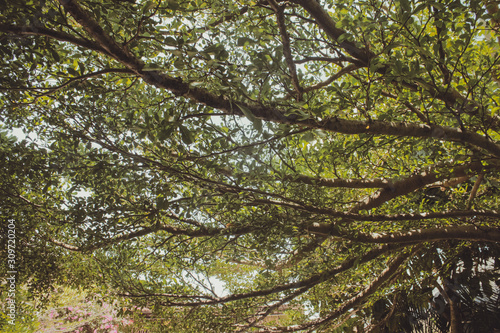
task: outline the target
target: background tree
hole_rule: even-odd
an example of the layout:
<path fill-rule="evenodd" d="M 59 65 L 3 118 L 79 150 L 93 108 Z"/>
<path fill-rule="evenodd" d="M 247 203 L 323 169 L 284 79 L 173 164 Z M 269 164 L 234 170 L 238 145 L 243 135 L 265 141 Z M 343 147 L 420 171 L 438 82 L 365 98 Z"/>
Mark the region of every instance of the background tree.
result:
<path fill-rule="evenodd" d="M 6 132 L 0 138 L 3 164 L 1 182 L 2 218 L 16 220 L 19 279 L 41 294 L 58 284 L 103 288 L 176 318 L 167 325 L 175 331 L 333 331 L 337 328 L 374 329 L 379 321 L 400 331 L 413 329 L 392 310 L 382 316 L 369 309 L 420 303 L 430 294 L 418 291 L 442 285 L 461 261 L 466 248 L 473 246 L 476 266 L 485 250 L 491 259 L 498 256 L 498 172 L 500 165 L 498 71 L 498 12 L 495 4 L 478 1 L 275 1 L 116 1 L 36 0 L 24 2 L 2 0 L 0 4 L 1 118 L 6 129 L 21 128 L 29 137 L 15 143 Z M 447 294 L 450 333 L 463 331 L 460 312 Z M 277 326 L 264 323 L 267 316 L 285 303 L 293 314 Z M 483 286 L 497 278 L 497 261 L 488 260 Z M 226 286 L 222 295 L 213 282 Z"/>

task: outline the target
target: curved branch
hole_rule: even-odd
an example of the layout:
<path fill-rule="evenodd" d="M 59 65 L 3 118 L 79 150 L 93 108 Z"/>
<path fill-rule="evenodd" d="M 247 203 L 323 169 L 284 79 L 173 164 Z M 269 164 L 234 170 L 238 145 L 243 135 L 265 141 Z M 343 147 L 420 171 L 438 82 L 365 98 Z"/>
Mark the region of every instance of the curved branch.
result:
<path fill-rule="evenodd" d="M 410 137 L 433 138 L 445 141 L 452 141 L 471 144 L 484 149 L 492 153 L 497 156 L 500 156 L 500 146 L 486 138 L 476 133 L 470 132 L 464 132 L 460 129 L 443 126 L 422 124 L 406 123 L 402 122 L 400 123 L 380 121 L 365 121 L 347 120 L 336 118 L 330 118 L 321 123 L 311 120 L 307 120 L 299 123 L 304 125 L 333 132 L 348 134 L 366 134 L 389 135 L 403 137 Z"/>
<path fill-rule="evenodd" d="M 344 304 L 339 308 L 326 317 L 320 320 L 318 324 L 323 324 L 333 320 L 345 313 L 350 309 L 359 306 L 370 296 L 375 292 L 397 272 L 400 267 L 409 256 L 410 258 L 410 254 L 403 254 L 394 259 L 388 266 L 386 269 L 381 272 L 379 276 L 368 285 L 364 290 Z M 412 254 L 414 254 L 414 250 Z"/>
<path fill-rule="evenodd" d="M 472 163 L 472 164 L 458 167 L 453 169 L 452 175 L 442 175 L 436 172 L 432 173 L 430 171 L 424 172 L 420 175 L 411 176 L 403 180 L 398 181 L 378 179 L 369 180 L 357 179 L 348 180 L 340 179 L 332 179 L 316 178 L 300 175 L 295 177 L 289 176 L 292 181 L 321 186 L 331 187 L 358 188 L 383 187 L 383 189 L 371 196 L 363 203 L 358 204 L 358 206 L 351 209 L 350 213 L 356 213 L 362 209 L 368 209 L 380 206 L 387 201 L 398 196 L 406 194 L 426 185 L 434 183 L 440 180 L 459 175 L 466 174 L 471 171 L 478 171 L 482 169 L 481 163 Z M 282 263 L 275 268 L 279 270 L 288 267 L 300 261 L 309 253 L 315 249 L 326 240 L 329 235 L 325 233 L 312 232 L 317 235 L 307 246 L 300 250 L 295 252 L 292 258 Z"/>
<path fill-rule="evenodd" d="M 316 186 L 336 188 L 357 188 L 361 189 L 374 188 L 382 188 L 382 191 L 387 190 L 391 192 L 401 191 L 401 188 L 407 188 L 411 185 L 413 189 L 403 194 L 409 193 L 424 186 L 436 183 L 440 181 L 457 177 L 468 176 L 472 173 L 480 171 L 483 167 L 481 163 L 477 162 L 466 165 L 455 167 L 447 165 L 446 170 L 452 169 L 452 174 L 446 174 L 442 172 L 432 171 L 439 168 L 435 166 L 432 170 L 423 171 L 422 174 L 410 176 L 401 180 L 393 179 L 338 179 L 317 177 L 313 177 L 305 175 L 286 175 L 281 179 L 293 182 L 307 184 Z M 360 208 L 357 210 L 366 209 L 370 208 Z M 382 193 L 377 192 L 379 196 Z M 445 168 L 443 165 L 440 168 Z"/>
<path fill-rule="evenodd" d="M 331 38 L 337 42 L 338 38 L 347 32 L 336 27 L 336 24 L 324 8 L 323 8 L 318 1 L 312 0 L 296 0 L 295 2 L 304 8 L 316 21 L 322 30 Z M 338 45 L 350 55 L 359 61 L 360 65 L 364 67 L 369 66 L 370 60 L 375 57 L 374 53 L 366 49 L 361 49 L 357 47 L 355 43 L 348 41 L 342 41 Z"/>

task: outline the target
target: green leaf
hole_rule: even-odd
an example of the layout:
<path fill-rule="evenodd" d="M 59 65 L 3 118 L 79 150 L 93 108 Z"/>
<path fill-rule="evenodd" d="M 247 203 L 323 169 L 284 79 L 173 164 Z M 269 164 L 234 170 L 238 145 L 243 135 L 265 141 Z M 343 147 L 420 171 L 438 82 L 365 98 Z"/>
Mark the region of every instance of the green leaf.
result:
<path fill-rule="evenodd" d="M 53 49 L 49 49 L 50 53 L 51 51 L 52 56 L 56 62 L 59 62 L 60 61 L 60 57 L 58 53 L 58 52 Z"/>
<path fill-rule="evenodd" d="M 237 39 L 237 45 L 239 46 L 243 46 L 248 44 L 252 44 L 256 42 L 252 39 L 247 37 L 242 37 Z"/>
<path fill-rule="evenodd" d="M 241 111 L 249 120 L 253 122 L 254 121 L 257 119 L 249 108 L 242 104 L 238 103 L 236 105 L 238 106 Z"/>
<path fill-rule="evenodd" d="M 262 130 L 262 120 L 255 117 L 250 109 L 248 109 L 245 105 L 237 103 L 237 105 L 242 112 L 253 124 L 257 131 L 261 132 Z"/>
<path fill-rule="evenodd" d="M 71 67 L 68 68 L 68 73 L 74 76 L 78 76 L 79 75 L 78 72 Z"/>
<path fill-rule="evenodd" d="M 403 11 L 408 12 L 412 11 L 411 10 L 411 8 L 409 0 L 399 0 L 399 2 Z"/>
<path fill-rule="evenodd" d="M 180 124 L 179 128 L 181 133 L 181 138 L 184 143 L 188 145 L 189 145 L 193 144 L 195 139 L 195 135 L 184 126 Z"/>
<path fill-rule="evenodd" d="M 85 67 L 84 63 L 79 61 L 78 64 L 79 70 L 81 75 L 83 75 L 85 72 Z"/>
<path fill-rule="evenodd" d="M 169 36 L 164 38 L 164 43 L 170 46 L 178 46 L 178 44 L 177 40 L 172 37 Z"/>
<path fill-rule="evenodd" d="M 154 2 L 149 0 L 145 2 L 142 8 L 142 13 L 145 14 L 150 10 L 154 8 L 156 6 Z"/>

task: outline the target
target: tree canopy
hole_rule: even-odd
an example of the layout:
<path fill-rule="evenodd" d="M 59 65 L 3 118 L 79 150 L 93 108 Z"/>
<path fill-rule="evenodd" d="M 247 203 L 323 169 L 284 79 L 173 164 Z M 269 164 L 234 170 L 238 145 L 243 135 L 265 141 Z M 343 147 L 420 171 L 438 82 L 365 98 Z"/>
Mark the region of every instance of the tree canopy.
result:
<path fill-rule="evenodd" d="M 2 123 L 0 142 L 0 197 L 2 219 L 15 222 L 18 279 L 42 295 L 56 285 L 95 287 L 170 316 L 169 332 L 316 332 L 355 329 L 376 332 L 412 331 L 418 321 L 415 310 L 430 307 L 429 289 L 439 288 L 449 315 L 444 329 L 457 333 L 463 329 L 458 297 L 445 281 L 466 286 L 473 297 L 494 295 L 490 282 L 497 279 L 499 245 L 500 95 L 499 11 L 496 3 L 474 0 L 289 0 L 178 0 L 0 0 L 0 119 Z M 265 319 L 276 309 L 288 309 L 289 315 L 278 323 Z M 2 222 L 1 251 L 7 252 L 7 224 Z M 11 135 L 13 128 L 24 133 L 18 140 Z"/>

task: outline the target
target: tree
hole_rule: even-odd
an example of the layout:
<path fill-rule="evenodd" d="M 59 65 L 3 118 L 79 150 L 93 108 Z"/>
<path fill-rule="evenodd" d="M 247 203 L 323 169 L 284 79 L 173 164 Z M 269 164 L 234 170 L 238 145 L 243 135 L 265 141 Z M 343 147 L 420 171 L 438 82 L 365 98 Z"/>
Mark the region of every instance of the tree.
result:
<path fill-rule="evenodd" d="M 394 332 L 408 329 L 393 310 L 382 317 L 370 312 L 382 304 L 399 304 L 422 303 L 428 292 L 416 292 L 432 288 L 453 274 L 466 248 L 498 257 L 500 237 L 498 203 L 500 156 L 498 9 L 495 3 L 451 0 L 436 1 L 267 0 L 153 1 L 35 0 L 23 2 L 2 0 L 0 18 L 2 153 L 1 184 L 2 218 L 15 222 L 17 279 L 43 294 L 56 284 L 102 288 L 173 317 L 169 330 L 214 332 L 243 331 L 280 332 L 367 329 L 381 321 Z M 264 318 L 285 304 L 294 311 L 285 322 L 271 326 Z M 451 305 L 450 333 L 461 332 L 461 319 Z M 483 284 L 498 278 L 496 261 Z M 28 135 L 16 141 L 9 134 L 14 127 Z M 7 223 L 3 223 L 2 251 L 7 252 Z M 223 295 L 214 288 L 214 281 L 225 286 Z"/>

